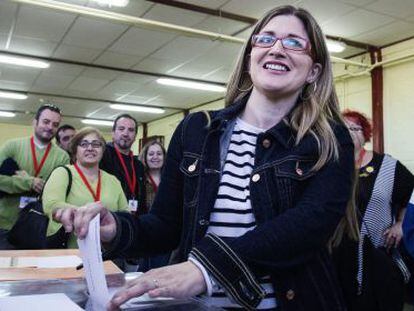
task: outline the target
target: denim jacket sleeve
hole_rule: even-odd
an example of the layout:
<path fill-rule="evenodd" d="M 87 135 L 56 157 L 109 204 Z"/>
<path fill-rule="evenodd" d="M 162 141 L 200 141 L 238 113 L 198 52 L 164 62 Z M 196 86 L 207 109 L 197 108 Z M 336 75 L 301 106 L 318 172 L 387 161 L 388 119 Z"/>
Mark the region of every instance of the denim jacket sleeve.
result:
<path fill-rule="evenodd" d="M 264 274 L 277 274 L 299 265 L 303 265 L 315 255 L 325 248 L 336 227 L 343 216 L 350 196 L 354 173 L 354 161 L 353 144 L 346 129 L 341 129 L 337 137 L 340 146 L 339 151 L 339 161 L 331 160 L 317 172 L 305 190 L 301 198 L 294 207 L 258 226 L 253 230 L 238 238 L 222 239 L 212 234 L 207 234 L 192 250 L 190 254 L 202 263 L 215 278 L 237 302 L 248 308 L 252 308 L 259 303 L 262 296 L 259 285 L 255 278 Z M 240 290 L 246 294 L 240 295 Z"/>

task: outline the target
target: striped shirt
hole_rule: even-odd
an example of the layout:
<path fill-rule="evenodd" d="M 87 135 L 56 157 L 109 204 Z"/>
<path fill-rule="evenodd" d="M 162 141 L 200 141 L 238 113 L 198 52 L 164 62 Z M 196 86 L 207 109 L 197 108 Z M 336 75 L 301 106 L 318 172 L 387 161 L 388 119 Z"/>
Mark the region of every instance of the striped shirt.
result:
<path fill-rule="evenodd" d="M 256 224 L 255 217 L 252 210 L 250 198 L 250 177 L 254 166 L 255 154 L 255 150 L 258 134 L 264 131 L 245 122 L 238 118 L 233 131 L 222 173 L 218 193 L 212 213 L 210 215 L 210 222 L 207 232 L 216 234 L 220 237 L 238 237 L 255 228 Z M 260 278 L 261 287 L 267 292 L 266 296 L 261 302 L 257 309 L 264 310 L 270 310 L 276 308 L 276 302 L 274 290 L 269 277 Z M 225 308 L 242 308 L 237 304 L 233 303 L 225 294 L 223 290 L 219 289 L 214 289 L 212 296 L 207 298 L 209 304 L 215 305 Z"/>

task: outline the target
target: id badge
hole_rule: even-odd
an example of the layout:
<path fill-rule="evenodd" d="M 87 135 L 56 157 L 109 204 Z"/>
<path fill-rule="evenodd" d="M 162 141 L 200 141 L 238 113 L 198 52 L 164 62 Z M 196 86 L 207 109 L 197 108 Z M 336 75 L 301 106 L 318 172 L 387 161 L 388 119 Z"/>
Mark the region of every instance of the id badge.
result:
<path fill-rule="evenodd" d="M 37 198 L 35 197 L 28 197 L 22 196 L 21 198 L 20 196 L 19 208 L 25 208 L 29 203 L 37 201 Z"/>
<path fill-rule="evenodd" d="M 128 205 L 130 211 L 132 212 L 136 212 L 138 208 L 138 201 L 136 200 L 129 200 Z"/>

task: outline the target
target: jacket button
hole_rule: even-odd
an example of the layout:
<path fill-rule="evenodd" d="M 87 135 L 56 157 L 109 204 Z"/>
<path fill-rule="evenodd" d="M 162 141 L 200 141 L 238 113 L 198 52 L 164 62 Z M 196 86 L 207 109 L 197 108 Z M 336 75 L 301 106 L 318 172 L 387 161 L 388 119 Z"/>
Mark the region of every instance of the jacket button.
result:
<path fill-rule="evenodd" d="M 209 221 L 205 219 L 200 219 L 199 222 L 200 227 L 201 226 L 205 226 L 209 225 Z"/>
<path fill-rule="evenodd" d="M 302 177 L 303 173 L 302 169 L 298 168 L 297 167 L 296 172 L 300 177 L 301 175 Z"/>
<path fill-rule="evenodd" d="M 264 139 L 262 143 L 262 146 L 267 149 L 268 148 L 271 146 L 271 141 L 268 139 Z"/>
<path fill-rule="evenodd" d="M 295 296 L 295 292 L 291 289 L 286 292 L 286 296 L 287 300 L 293 300 Z"/>
<path fill-rule="evenodd" d="M 252 181 L 254 182 L 258 182 L 260 179 L 260 175 L 258 174 L 254 174 L 252 177 Z"/>
<path fill-rule="evenodd" d="M 194 172 L 196 168 L 197 167 L 193 164 L 189 166 L 188 169 L 189 172 Z"/>

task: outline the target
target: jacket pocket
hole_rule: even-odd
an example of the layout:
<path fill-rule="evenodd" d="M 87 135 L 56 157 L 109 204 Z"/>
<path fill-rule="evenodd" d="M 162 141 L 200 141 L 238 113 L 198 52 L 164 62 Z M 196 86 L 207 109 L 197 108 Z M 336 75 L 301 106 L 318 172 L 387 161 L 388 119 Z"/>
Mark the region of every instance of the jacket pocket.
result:
<path fill-rule="evenodd" d="M 280 212 L 294 207 L 295 203 L 300 197 L 308 182 L 315 173 L 312 169 L 316 162 L 315 160 L 296 158 L 290 158 L 292 159 L 287 159 L 276 164 L 273 168 L 273 173 L 274 183 L 277 189 L 275 200 L 278 202 L 278 208 Z"/>
<path fill-rule="evenodd" d="M 196 194 L 198 193 L 199 177 L 201 171 L 200 164 L 201 156 L 197 154 L 192 153 L 184 152 L 183 158 L 180 164 L 180 170 L 184 175 L 184 202 L 187 205 L 192 206 L 197 199 L 198 195 Z"/>

